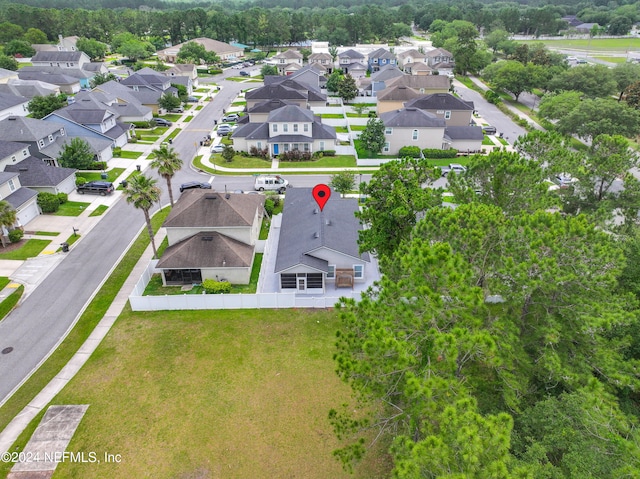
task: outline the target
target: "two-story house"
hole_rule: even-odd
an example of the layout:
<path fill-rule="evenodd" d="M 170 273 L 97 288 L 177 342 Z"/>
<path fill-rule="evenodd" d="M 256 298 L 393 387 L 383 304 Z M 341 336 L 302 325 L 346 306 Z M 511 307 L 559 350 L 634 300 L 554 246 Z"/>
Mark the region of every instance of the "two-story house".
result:
<path fill-rule="evenodd" d="M 424 95 L 411 99 L 405 103 L 405 108 L 413 107 L 430 112 L 439 118 L 443 118 L 448 126 L 470 126 L 474 109 L 474 105 L 473 101 L 467 101 L 460 99 L 449 93 L 433 93 L 435 94 Z"/>
<path fill-rule="evenodd" d="M 208 190 L 193 189 L 185 191 L 180 197 L 163 224 L 167 233 L 168 245 L 156 267 L 161 270 L 164 285 L 178 285 L 200 283 L 206 279 L 226 280 L 234 284 L 249 284 L 255 253 L 255 246 L 258 239 L 264 211 L 265 196 L 212 192 Z"/>
<path fill-rule="evenodd" d="M 171 86 L 171 78 L 161 74 L 149 68 L 144 68 L 121 80 L 120 84 L 130 89 L 134 97 L 143 105 L 151 108 L 154 113 L 158 112 L 159 107 L 158 103 L 160 98 L 165 94 L 170 94 L 177 97 L 178 93 L 177 89 Z"/>
<path fill-rule="evenodd" d="M 303 67 L 303 55 L 298 51 L 293 49 L 289 49 L 274 56 L 270 59 L 275 65 L 280 75 L 289 75 Z"/>
<path fill-rule="evenodd" d="M 338 63 L 339 67 L 343 72 L 345 74 L 350 74 L 355 79 L 365 77 L 367 69 L 365 56 L 361 53 L 352 49 L 350 49 L 338 54 Z"/>
<path fill-rule="evenodd" d="M 46 116 L 43 120 L 56 122 L 65 125 L 66 132 L 71 136 L 87 136 L 87 129 L 98 134 L 102 138 L 107 138 L 111 139 L 115 147 L 121 147 L 127 145 L 132 124 L 120 122 L 117 114 L 108 106 L 101 102 L 92 94 L 88 92 L 84 95 L 80 95 L 75 102 Z M 85 128 L 80 129 L 77 124 Z"/>
<path fill-rule="evenodd" d="M 31 66 L 23 67 L 24 72 L 38 72 L 56 74 L 60 74 L 76 78 L 80 84 L 81 88 L 90 88 L 90 80 L 98 73 L 105 73 L 107 70 L 105 65 L 101 62 L 92 63 L 88 55 L 80 51 L 39 51 L 32 57 Z"/>
<path fill-rule="evenodd" d="M 57 160 L 60 146 L 57 142 L 65 142 L 67 138 L 64 124 L 25 117 L 10 117 L 0 121 L 0 140 L 12 142 L 17 142 L 29 145 L 30 154 L 41 159 L 50 165 L 57 166 Z"/>
<path fill-rule="evenodd" d="M 453 54 L 442 48 L 437 48 L 425 53 L 428 65 L 435 70 L 437 70 L 441 73 L 452 73 L 455 67 L 455 62 Z"/>
<path fill-rule="evenodd" d="M 386 112 L 379 116 L 385 126 L 385 142 L 382 152 L 389 155 L 397 155 L 402 147 L 409 146 L 416 146 L 422 149 L 441 149 L 445 148 L 444 137 L 446 125 L 444 118 L 437 118 L 434 114 L 415 108 L 405 108 L 398 110 Z"/>
<path fill-rule="evenodd" d="M 307 83 L 302 83 L 290 77 L 272 76 L 267 76 L 264 81 L 265 86 L 246 92 L 245 97 L 247 110 L 249 110 L 254 106 L 267 100 L 278 99 L 287 101 L 292 104 L 296 104 L 303 108 L 321 107 L 326 106 L 327 96 L 318 89 Z"/>
<path fill-rule="evenodd" d="M 0 200 L 6 200 L 16 211 L 16 222 L 13 227 L 23 227 L 40 214 L 37 202 L 37 191 L 21 186 L 18 172 L 0 172 Z M 2 227 L 3 233 L 8 234 L 5 228 Z"/>
<path fill-rule="evenodd" d="M 185 86 L 188 95 L 191 95 L 198 86 L 199 85 L 196 65 L 192 64 L 175 64 L 174 66 L 163 72 L 162 72 L 165 76 L 170 77 L 173 84 L 179 84 Z"/>
<path fill-rule="evenodd" d="M 195 38 L 186 42 L 174 45 L 170 47 L 160 50 L 156 53 L 159 59 L 162 61 L 170 63 L 176 63 L 177 57 L 182 47 L 187 43 L 194 42 L 204 47 L 205 51 L 215 53 L 220 60 L 224 62 L 229 62 L 236 61 L 244 57 L 244 49 L 224 42 L 204 37 Z"/>
<path fill-rule="evenodd" d="M 396 65 L 397 61 L 395 55 L 387 49 L 383 48 L 380 48 L 373 51 L 368 54 L 368 63 L 369 71 L 373 73 L 378 71 L 382 68 L 387 65 Z"/>
<path fill-rule="evenodd" d="M 315 116 L 312 111 L 291 103 L 271 111 L 268 113 L 266 122 L 253 121 L 249 111 L 250 121 L 239 127 L 232 135 L 234 150 L 250 152 L 253 146 L 259 150 L 268 149 L 270 155 L 274 156 L 291 151 L 298 151 L 312 153 L 317 151 L 334 150 L 337 137 L 334 127 L 322 124 L 320 117 Z"/>
<path fill-rule="evenodd" d="M 308 58 L 308 63 L 311 65 L 317 65 L 321 67 L 327 75 L 332 73 L 334 66 L 333 57 L 328 53 L 323 52 L 319 53 L 312 53 Z"/>

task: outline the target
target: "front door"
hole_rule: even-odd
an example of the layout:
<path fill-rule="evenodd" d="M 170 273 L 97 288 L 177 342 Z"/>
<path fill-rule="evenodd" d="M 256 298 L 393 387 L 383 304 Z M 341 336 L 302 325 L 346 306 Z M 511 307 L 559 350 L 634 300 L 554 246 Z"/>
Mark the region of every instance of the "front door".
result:
<path fill-rule="evenodd" d="M 278 144 L 274 144 L 273 147 L 273 151 L 274 155 L 278 155 L 279 153 L 279 146 Z"/>
<path fill-rule="evenodd" d="M 304 277 L 298 277 L 297 280 L 298 288 L 297 286 L 298 291 L 304 292 L 306 289 L 306 278 Z"/>

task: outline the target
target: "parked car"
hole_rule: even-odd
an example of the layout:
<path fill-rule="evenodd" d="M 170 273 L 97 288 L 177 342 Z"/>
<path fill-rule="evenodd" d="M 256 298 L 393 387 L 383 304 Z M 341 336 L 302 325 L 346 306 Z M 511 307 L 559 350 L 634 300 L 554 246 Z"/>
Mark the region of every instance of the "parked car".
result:
<path fill-rule="evenodd" d="M 103 196 L 110 194 L 114 191 L 114 187 L 111 182 L 101 181 L 91 181 L 81 185 L 76 186 L 76 191 L 80 194 L 90 193 L 95 194 L 99 194 Z"/>
<path fill-rule="evenodd" d="M 211 153 L 222 153 L 224 150 L 224 145 L 220 144 L 216 145 L 213 145 L 210 150 Z"/>
<path fill-rule="evenodd" d="M 220 128 L 220 126 L 217 130 L 217 136 L 226 136 L 232 132 L 232 130 L 230 127 L 224 128 Z"/>
<path fill-rule="evenodd" d="M 277 175 L 259 175 L 255 177 L 254 188 L 257 191 L 276 191 L 280 194 L 284 193 L 289 185 L 289 182 L 285 179 Z"/>
<path fill-rule="evenodd" d="M 452 163 L 447 166 L 441 167 L 441 173 L 442 177 L 446 177 L 450 172 L 455 172 L 453 173 L 460 174 L 466 172 L 466 167 L 463 167 L 465 166 L 458 164 Z"/>
<path fill-rule="evenodd" d="M 484 125 L 482 128 L 483 132 L 484 133 L 488 135 L 494 135 L 498 132 L 497 131 L 496 127 L 488 125 Z"/>
<path fill-rule="evenodd" d="M 171 110 L 171 112 L 176 113 L 184 113 L 184 107 L 181 105 Z"/>
<path fill-rule="evenodd" d="M 196 103 L 200 100 L 197 97 L 193 96 L 188 96 L 187 98 L 187 102 Z"/>
<path fill-rule="evenodd" d="M 184 190 L 191 189 L 212 189 L 212 188 L 211 184 L 207 183 L 192 181 L 193 182 L 189 182 L 181 184 L 180 188 L 180 192 L 183 192 Z"/>
<path fill-rule="evenodd" d="M 223 122 L 237 122 L 240 118 L 238 114 L 234 113 L 224 116 L 222 119 Z"/>
<path fill-rule="evenodd" d="M 246 71 L 242 70 L 241 72 L 240 70 L 240 75 L 246 77 L 250 76 L 250 74 Z"/>
<path fill-rule="evenodd" d="M 164 126 L 168 127 L 172 126 L 172 122 L 163 118 L 153 118 L 152 120 L 156 125 L 160 126 Z"/>

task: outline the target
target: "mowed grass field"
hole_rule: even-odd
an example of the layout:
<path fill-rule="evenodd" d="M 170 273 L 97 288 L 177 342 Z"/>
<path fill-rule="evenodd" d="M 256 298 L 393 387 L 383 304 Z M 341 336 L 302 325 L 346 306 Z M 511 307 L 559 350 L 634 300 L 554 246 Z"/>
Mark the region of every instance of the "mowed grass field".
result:
<path fill-rule="evenodd" d="M 640 38 L 633 38 L 603 38 L 581 39 L 572 39 L 550 40 L 545 39 L 533 40 L 518 40 L 518 43 L 544 43 L 548 47 L 554 49 L 564 49 L 587 50 L 594 53 L 599 51 L 604 52 L 614 52 L 623 53 L 632 50 L 640 50 Z"/>
<path fill-rule="evenodd" d="M 371 479 L 388 476 L 388 465 L 383 455 L 371 455 L 349 476 L 332 456 L 332 451 L 340 446 L 327 419 L 328 411 L 345 403 L 351 403 L 350 388 L 337 378 L 332 357 L 338 321 L 335 312 L 295 310 L 189 311 L 134 313 L 127 308 L 91 359 L 52 404 L 90 404 L 67 450 L 73 452 L 96 452 L 100 459 L 105 452 L 122 455 L 121 463 L 79 464 L 66 462 L 58 465 L 54 478 L 240 478 L 354 478 Z"/>

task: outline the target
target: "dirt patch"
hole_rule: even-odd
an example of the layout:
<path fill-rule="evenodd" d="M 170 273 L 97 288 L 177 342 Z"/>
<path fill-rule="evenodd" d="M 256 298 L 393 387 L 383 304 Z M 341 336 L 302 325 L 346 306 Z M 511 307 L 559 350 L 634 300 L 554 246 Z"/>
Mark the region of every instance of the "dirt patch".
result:
<path fill-rule="evenodd" d="M 6 247 L 3 247 L 1 243 L 0 244 L 0 254 L 5 253 L 7 253 L 20 248 L 25 244 L 26 240 L 23 239 L 16 243 L 11 243 L 7 242 Z"/>

